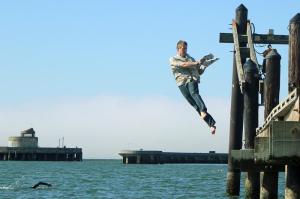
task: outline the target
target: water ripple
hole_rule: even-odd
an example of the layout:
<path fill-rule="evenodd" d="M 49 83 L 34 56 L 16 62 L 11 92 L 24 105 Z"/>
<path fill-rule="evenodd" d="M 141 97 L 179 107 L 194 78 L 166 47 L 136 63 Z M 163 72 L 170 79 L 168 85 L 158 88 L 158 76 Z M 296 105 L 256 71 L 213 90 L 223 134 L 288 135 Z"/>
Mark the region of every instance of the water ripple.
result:
<path fill-rule="evenodd" d="M 1 198 L 86 198 L 103 198 L 108 199 L 123 198 L 136 199 L 141 198 L 145 199 L 162 198 L 166 199 L 171 198 L 181 199 L 190 198 L 199 198 L 203 199 L 214 198 L 229 198 L 225 192 L 226 185 L 227 165 L 176 164 L 150 165 L 126 165 L 122 164 L 121 160 L 86 160 L 82 162 L 1 162 L 0 167 L 1 171 L 0 178 L 0 192 Z M 43 181 L 52 184 L 52 187 L 40 187 L 37 189 L 30 189 L 31 186 L 39 181 Z M 280 176 L 280 197 L 283 196 L 283 190 L 284 176 Z M 243 182 L 244 178 L 242 175 L 241 186 L 241 198 L 243 198 Z"/>

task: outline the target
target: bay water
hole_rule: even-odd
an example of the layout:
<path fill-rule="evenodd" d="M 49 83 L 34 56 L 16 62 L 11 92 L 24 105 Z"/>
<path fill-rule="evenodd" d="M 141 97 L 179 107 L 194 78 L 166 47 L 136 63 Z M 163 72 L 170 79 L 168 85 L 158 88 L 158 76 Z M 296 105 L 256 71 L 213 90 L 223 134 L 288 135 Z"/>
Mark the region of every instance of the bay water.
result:
<path fill-rule="evenodd" d="M 9 199 L 16 198 L 97 198 L 117 199 L 119 198 L 130 199 L 143 198 L 147 199 L 160 198 L 177 198 L 186 199 L 195 198 L 203 199 L 226 198 L 244 198 L 244 174 L 242 174 L 240 197 L 230 197 L 226 195 L 226 185 L 227 165 L 207 164 L 159 164 L 155 165 L 141 164 L 134 164 L 124 165 L 121 160 L 84 160 L 81 162 L 63 162 L 0 161 L 0 199 L 5 198 Z M 280 173 L 279 184 L 279 198 L 284 198 L 284 173 Z M 39 181 L 50 183 L 51 187 L 44 186 L 42 185 L 35 189 L 30 188 Z"/>

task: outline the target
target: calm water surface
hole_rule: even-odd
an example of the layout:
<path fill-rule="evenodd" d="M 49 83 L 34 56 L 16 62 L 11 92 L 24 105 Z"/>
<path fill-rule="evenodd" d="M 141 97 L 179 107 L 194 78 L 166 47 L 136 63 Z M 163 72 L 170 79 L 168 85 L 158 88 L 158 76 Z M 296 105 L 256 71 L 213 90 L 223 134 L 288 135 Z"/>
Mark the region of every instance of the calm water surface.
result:
<path fill-rule="evenodd" d="M 0 161 L 1 172 L 0 185 L 0 198 L 99 198 L 127 198 L 131 199 L 138 198 L 183 198 L 181 199 L 189 198 L 209 199 L 218 198 L 233 198 L 225 195 L 226 183 L 227 165 L 187 164 L 138 165 L 126 165 L 122 164 L 121 160 L 85 160 L 82 162 L 33 162 L 11 161 Z M 51 183 L 52 187 L 41 187 L 34 189 L 29 187 L 40 181 Z M 283 172 L 280 176 L 279 189 L 280 198 L 283 198 L 284 181 Z M 243 191 L 244 193 L 243 183 L 241 183 L 241 196 L 236 198 L 244 198 Z"/>

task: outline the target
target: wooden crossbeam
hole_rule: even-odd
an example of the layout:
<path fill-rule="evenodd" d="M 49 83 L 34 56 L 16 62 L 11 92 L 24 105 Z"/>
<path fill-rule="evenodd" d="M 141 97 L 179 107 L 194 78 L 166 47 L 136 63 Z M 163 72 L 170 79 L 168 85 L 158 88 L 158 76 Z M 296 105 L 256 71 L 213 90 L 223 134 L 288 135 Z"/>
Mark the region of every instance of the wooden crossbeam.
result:
<path fill-rule="evenodd" d="M 241 90 L 242 93 L 243 91 L 243 86 L 245 85 L 245 81 L 244 72 L 243 70 L 241 58 L 240 45 L 237 29 L 237 25 L 235 21 L 232 22 L 232 27 L 233 33 L 232 33 L 234 41 L 235 54 L 236 62 L 237 72 L 240 86 Z"/>
<path fill-rule="evenodd" d="M 289 38 L 289 36 L 287 35 L 278 35 L 260 34 L 254 34 L 252 35 L 253 41 L 253 43 L 260 44 L 288 44 Z M 219 42 L 222 43 L 234 43 L 234 41 L 232 33 L 220 33 L 219 38 Z M 247 35 L 239 35 L 239 41 L 242 43 L 247 43 L 248 40 Z"/>

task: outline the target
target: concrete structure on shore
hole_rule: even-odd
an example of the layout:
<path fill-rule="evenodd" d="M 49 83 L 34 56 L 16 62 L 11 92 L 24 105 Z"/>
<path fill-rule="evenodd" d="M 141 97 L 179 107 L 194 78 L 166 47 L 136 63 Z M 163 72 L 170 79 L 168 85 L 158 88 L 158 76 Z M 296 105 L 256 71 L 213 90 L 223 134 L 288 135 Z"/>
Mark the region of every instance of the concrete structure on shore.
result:
<path fill-rule="evenodd" d="M 215 153 L 215 151 L 211 151 L 208 153 L 183 153 L 171 152 L 155 151 L 133 150 L 124 150 L 119 153 L 119 155 L 123 157 L 123 163 L 126 164 L 153 164 L 176 163 L 197 163 L 220 164 L 227 164 L 228 154 L 224 153 Z"/>
<path fill-rule="evenodd" d="M 31 128 L 27 130 L 21 132 L 21 136 L 12 136 L 8 138 L 8 146 L 11 147 L 16 147 L 33 148 L 37 148 L 38 146 L 38 137 L 35 137 L 35 130 L 34 132 L 33 128 Z"/>
<path fill-rule="evenodd" d="M 35 161 L 82 161 L 82 148 L 66 148 L 64 145 L 62 148 L 38 147 L 38 137 L 35 137 L 35 131 L 31 128 L 21 132 L 21 136 L 12 136 L 8 138 L 8 147 L 0 147 L 0 160 L 12 160 Z"/>

